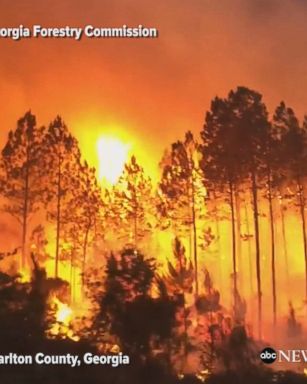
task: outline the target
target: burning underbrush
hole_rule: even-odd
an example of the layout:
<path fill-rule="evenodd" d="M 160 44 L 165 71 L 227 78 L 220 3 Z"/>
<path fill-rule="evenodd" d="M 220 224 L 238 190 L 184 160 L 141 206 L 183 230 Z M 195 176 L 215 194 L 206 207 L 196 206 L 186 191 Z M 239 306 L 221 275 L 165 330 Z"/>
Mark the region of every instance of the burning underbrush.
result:
<path fill-rule="evenodd" d="M 246 319 L 246 303 L 237 291 L 235 306 L 228 310 L 223 304 L 222 298 L 208 270 L 204 270 L 198 294 L 195 294 L 193 266 L 185 254 L 185 249 L 177 238 L 174 244 L 174 257 L 161 272 L 154 260 L 133 249 L 124 249 L 121 253 L 109 255 L 106 259 L 106 267 L 89 270 L 84 279 L 84 288 L 78 296 L 83 299 L 72 300 L 70 284 L 63 279 L 47 277 L 45 269 L 40 267 L 32 254 L 34 268 L 30 274 L 24 272 L 16 277 L 5 274 L 0 275 L 0 300 L 3 307 L 0 311 L 0 324 L 6 333 L 0 331 L 1 345 L 15 345 L 12 338 L 18 328 L 18 338 L 25 338 L 25 348 L 70 353 L 77 353 L 91 351 L 100 355 L 125 353 L 131 357 L 131 367 L 125 369 L 125 383 L 183 383 L 206 383 L 210 384 L 253 383 L 303 383 L 304 377 L 285 372 L 296 367 L 276 365 L 276 371 L 267 368 L 259 358 L 259 352 L 269 343 L 256 341 Z M 295 310 L 290 305 L 287 337 L 293 337 L 291 348 L 303 341 L 303 328 L 295 316 Z M 118 369 L 103 383 L 109 384 L 122 370 Z M 302 364 L 297 371 L 302 374 L 307 368 Z"/>
<path fill-rule="evenodd" d="M 48 315 L 49 319 L 52 319 L 50 328 L 46 332 L 48 338 L 60 338 L 64 339 L 68 338 L 76 342 L 80 340 L 80 338 L 75 332 L 73 321 L 74 321 L 74 312 L 72 308 L 66 303 L 61 302 L 57 296 L 53 295 L 49 300 L 48 304 L 49 306 L 48 311 Z"/>

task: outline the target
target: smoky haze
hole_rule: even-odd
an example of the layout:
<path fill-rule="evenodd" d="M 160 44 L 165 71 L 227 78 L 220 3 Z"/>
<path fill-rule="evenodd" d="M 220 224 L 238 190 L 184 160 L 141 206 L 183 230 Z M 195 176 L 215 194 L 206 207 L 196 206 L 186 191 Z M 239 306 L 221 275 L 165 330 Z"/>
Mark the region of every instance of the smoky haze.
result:
<path fill-rule="evenodd" d="M 159 28 L 159 38 L 151 40 L 121 40 L 83 39 L 79 42 L 69 39 L 27 39 L 17 42 L 1 39 L 0 86 L 0 101 L 3 109 L 1 129 L 1 144 L 18 117 L 30 108 L 38 117 L 40 123 L 46 123 L 60 112 L 80 141 L 84 154 L 90 157 L 93 150 L 90 144 L 86 144 L 86 135 L 106 129 L 118 129 L 128 132 L 128 136 L 136 138 L 135 152 L 141 146 L 146 154 L 148 164 L 158 161 L 165 146 L 182 135 L 188 128 L 198 133 L 201 128 L 205 111 L 215 95 L 226 96 L 230 88 L 245 85 L 260 91 L 271 112 L 282 98 L 294 108 L 301 118 L 306 111 L 307 61 L 306 45 L 307 41 L 306 27 L 307 5 L 304 1 L 253 0 L 213 1 L 204 0 L 176 1 L 157 1 L 125 0 L 109 2 L 102 0 L 78 1 L 38 1 L 14 2 L 2 0 L 0 4 L 0 27 L 39 24 L 46 26 L 83 26 L 89 24 L 100 26 L 142 25 Z"/>

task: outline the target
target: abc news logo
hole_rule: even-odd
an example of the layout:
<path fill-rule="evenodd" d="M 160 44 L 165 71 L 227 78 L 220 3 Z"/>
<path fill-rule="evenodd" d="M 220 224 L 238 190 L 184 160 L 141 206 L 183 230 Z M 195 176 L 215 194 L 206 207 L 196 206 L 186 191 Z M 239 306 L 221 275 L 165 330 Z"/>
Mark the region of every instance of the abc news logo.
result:
<path fill-rule="evenodd" d="M 278 350 L 276 351 L 272 348 L 266 347 L 268 348 L 263 349 L 260 354 L 260 359 L 266 364 L 271 364 L 275 362 L 276 360 L 279 362 L 298 363 L 303 362 L 307 363 L 307 350 Z"/>

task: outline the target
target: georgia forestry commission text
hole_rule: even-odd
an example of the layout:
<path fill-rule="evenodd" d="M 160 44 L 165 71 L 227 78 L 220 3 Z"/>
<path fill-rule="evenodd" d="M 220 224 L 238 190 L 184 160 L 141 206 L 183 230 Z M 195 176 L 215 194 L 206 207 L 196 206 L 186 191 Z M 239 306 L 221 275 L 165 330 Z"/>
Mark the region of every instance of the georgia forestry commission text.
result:
<path fill-rule="evenodd" d="M 34 25 L 30 28 L 20 25 L 17 27 L 0 27 L 0 38 L 8 38 L 17 41 L 26 38 L 71 38 L 79 41 L 83 35 L 89 38 L 154 38 L 158 37 L 158 30 L 155 28 L 148 28 L 141 25 L 134 27 L 129 27 L 126 25 L 119 27 L 95 27 L 91 25 L 88 25 L 84 27 L 73 27 L 69 26 L 59 27 L 44 27 L 40 25 Z"/>

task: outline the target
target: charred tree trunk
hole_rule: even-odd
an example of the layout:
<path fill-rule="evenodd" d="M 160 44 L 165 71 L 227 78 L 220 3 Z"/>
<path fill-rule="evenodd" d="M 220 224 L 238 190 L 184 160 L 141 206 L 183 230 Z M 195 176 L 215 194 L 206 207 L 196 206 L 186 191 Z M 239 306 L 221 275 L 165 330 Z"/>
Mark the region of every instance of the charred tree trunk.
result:
<path fill-rule="evenodd" d="M 287 287 L 288 297 L 291 297 L 290 277 L 289 272 L 288 250 L 286 234 L 285 219 L 284 206 L 282 197 L 281 192 L 279 192 L 280 196 L 279 203 L 280 201 L 280 210 L 282 233 L 283 246 L 286 275 L 286 281 Z"/>
<path fill-rule="evenodd" d="M 250 292 L 252 298 L 254 294 L 253 280 L 253 276 L 252 259 L 252 253 L 250 235 L 250 226 L 248 214 L 248 207 L 246 201 L 244 204 L 244 211 L 246 227 L 247 234 L 248 252 L 249 273 L 250 287 Z"/>
<path fill-rule="evenodd" d="M 133 192 L 133 236 L 134 250 L 136 251 L 138 247 L 138 203 L 136 193 L 136 187 L 134 187 Z"/>
<path fill-rule="evenodd" d="M 21 264 L 21 268 L 24 269 L 26 265 L 27 243 L 27 233 L 28 215 L 29 193 L 29 158 L 28 149 L 27 152 L 27 156 L 26 165 L 27 163 L 25 178 L 25 184 L 23 208 L 22 229 L 22 253 Z"/>
<path fill-rule="evenodd" d="M 183 311 L 183 315 L 184 335 L 184 354 L 185 358 L 186 358 L 188 351 L 188 325 L 187 310 L 186 305 L 185 292 L 183 287 L 182 285 L 181 291 L 182 301 Z M 184 272 L 183 268 L 182 257 L 181 253 L 179 253 L 179 259 L 180 275 L 182 276 Z"/>
<path fill-rule="evenodd" d="M 135 211 L 134 218 L 134 250 L 137 250 L 138 244 L 138 237 L 137 233 L 138 233 L 137 213 Z"/>
<path fill-rule="evenodd" d="M 256 180 L 256 176 L 253 170 L 251 174 L 252 184 L 252 191 L 253 213 L 254 218 L 255 238 L 256 260 L 256 267 L 257 289 L 258 315 L 258 336 L 260 340 L 262 337 L 262 295 L 261 276 L 260 253 L 260 241 L 259 226 L 258 197 L 258 193 Z"/>
<path fill-rule="evenodd" d="M 86 229 L 83 245 L 83 247 L 82 254 L 83 252 L 82 259 L 82 286 L 84 289 L 85 281 L 85 272 L 86 262 L 87 250 L 89 233 L 91 226 L 91 222 L 90 220 Z"/>
<path fill-rule="evenodd" d="M 194 260 L 195 280 L 195 289 L 196 297 L 198 297 L 199 290 L 198 275 L 198 259 L 197 238 L 197 227 L 196 222 L 195 201 L 195 191 L 193 179 L 191 184 L 192 190 L 191 198 L 192 202 L 192 222 L 193 242 L 193 252 Z"/>
<path fill-rule="evenodd" d="M 184 320 L 184 353 L 185 357 L 187 356 L 188 352 L 188 323 L 187 312 L 185 296 L 183 293 L 183 302 Z"/>
<path fill-rule="evenodd" d="M 272 191 L 271 178 L 271 173 L 269 168 L 268 175 L 268 188 L 267 193 L 268 191 L 269 213 L 270 226 L 271 242 L 271 262 L 272 284 L 272 288 L 273 310 L 273 323 L 275 327 L 277 320 L 277 306 L 276 283 L 276 277 L 275 254 L 275 228 L 274 224 L 273 205 Z"/>
<path fill-rule="evenodd" d="M 61 156 L 59 156 L 58 161 L 57 182 L 57 200 L 56 221 L 56 244 L 55 265 L 55 277 L 58 277 L 59 261 L 60 236 L 61 216 L 61 197 L 62 199 L 61 180 L 62 176 L 61 171 L 62 173 L 61 167 L 62 159 L 61 161 Z"/>
<path fill-rule="evenodd" d="M 229 187 L 230 203 L 231 215 L 232 237 L 232 253 L 233 275 L 233 287 L 234 293 L 233 291 L 234 301 L 234 306 L 236 309 L 237 303 L 237 270 L 236 249 L 236 232 L 235 217 L 234 196 L 234 188 L 233 183 L 230 179 L 229 182 Z"/>
<path fill-rule="evenodd" d="M 220 231 L 220 227 L 218 213 L 218 207 L 217 209 L 218 204 L 216 203 L 217 197 L 215 193 L 215 191 L 213 191 L 214 207 L 214 213 L 215 229 L 217 242 L 218 262 L 219 278 L 221 290 L 224 290 L 222 289 L 223 283 L 223 276 L 222 261 L 221 246 Z"/>
<path fill-rule="evenodd" d="M 237 235 L 236 248 L 236 252 L 238 263 L 238 268 L 241 272 L 243 270 L 242 261 L 242 256 L 241 235 L 241 208 L 239 192 L 237 187 L 235 187 L 234 196 L 235 194 L 235 203 L 236 223 L 236 231 Z M 244 289 L 242 287 L 243 284 L 242 279 L 242 275 L 240 279 L 240 274 L 241 273 L 237 274 L 237 283 L 239 284 L 240 290 Z"/>

